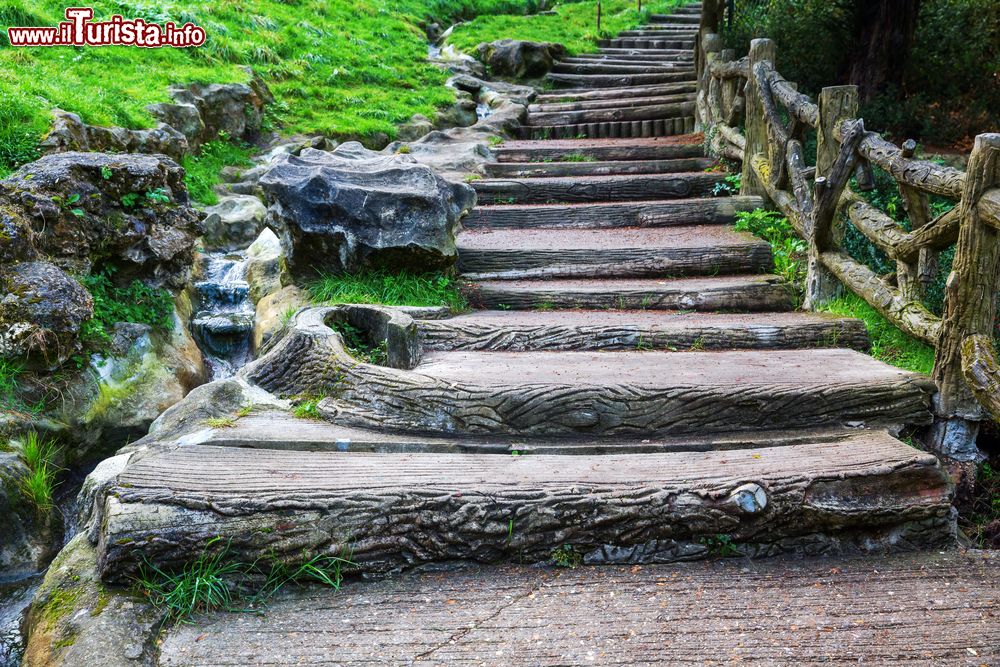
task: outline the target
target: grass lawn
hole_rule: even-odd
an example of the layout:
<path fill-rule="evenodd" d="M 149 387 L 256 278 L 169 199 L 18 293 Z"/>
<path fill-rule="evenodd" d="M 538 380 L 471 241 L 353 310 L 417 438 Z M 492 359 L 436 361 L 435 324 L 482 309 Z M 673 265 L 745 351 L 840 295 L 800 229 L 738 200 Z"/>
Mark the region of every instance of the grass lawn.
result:
<path fill-rule="evenodd" d="M 381 271 L 370 271 L 353 275 L 323 276 L 310 283 L 307 288 L 315 302 L 323 304 L 343 303 L 378 304 L 394 306 L 404 305 L 426 307 L 448 306 L 456 312 L 466 310 L 468 305 L 459 288 L 458 282 L 450 276 L 442 273 L 414 274 L 408 273 L 389 273 Z"/>

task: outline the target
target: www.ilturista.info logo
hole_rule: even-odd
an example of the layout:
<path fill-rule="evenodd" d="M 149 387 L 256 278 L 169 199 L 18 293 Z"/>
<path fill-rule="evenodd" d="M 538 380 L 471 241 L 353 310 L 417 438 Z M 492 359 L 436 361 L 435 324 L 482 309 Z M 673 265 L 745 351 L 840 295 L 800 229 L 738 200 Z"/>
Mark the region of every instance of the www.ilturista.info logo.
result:
<path fill-rule="evenodd" d="M 205 29 L 189 22 L 179 27 L 172 22 L 161 25 L 147 22 L 141 18 L 127 19 L 119 15 L 112 16 L 110 20 L 97 22 L 93 21 L 93 8 L 72 7 L 65 10 L 66 21 L 61 22 L 55 27 L 7 27 L 7 33 L 11 46 L 97 46 L 120 45 L 148 48 L 173 47 L 183 48 L 203 45 L 206 39 Z"/>

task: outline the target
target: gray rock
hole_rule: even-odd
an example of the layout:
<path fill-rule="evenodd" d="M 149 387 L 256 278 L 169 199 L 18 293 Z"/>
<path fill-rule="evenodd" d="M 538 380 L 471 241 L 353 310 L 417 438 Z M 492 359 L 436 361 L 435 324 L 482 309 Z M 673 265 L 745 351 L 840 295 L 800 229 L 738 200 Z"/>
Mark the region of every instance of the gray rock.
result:
<path fill-rule="evenodd" d="M 425 271 L 449 266 L 456 259 L 455 236 L 459 221 L 475 203 L 475 191 L 467 185 L 448 182 L 408 155 L 374 153 L 351 141 L 330 152 L 306 149 L 298 156 L 280 158 L 259 181 L 269 201 L 268 225 L 279 231 L 291 274 L 297 276 L 357 271 L 367 268 L 385 268 Z"/>
<path fill-rule="evenodd" d="M 156 118 L 178 131 L 185 136 L 191 149 L 196 150 L 200 145 L 205 134 L 206 128 L 200 112 L 196 105 L 188 103 L 158 103 L 146 106 L 146 109 Z"/>
<path fill-rule="evenodd" d="M 85 288 L 59 268 L 49 263 L 36 261 L 19 263 L 3 269 L 0 280 L 0 357 L 25 360 L 31 368 L 55 368 L 80 349 L 78 337 L 82 324 L 93 316 L 93 300 Z"/>
<path fill-rule="evenodd" d="M 425 116 L 418 114 L 414 114 L 409 121 L 398 126 L 397 139 L 401 141 L 413 141 L 423 136 L 434 129 L 434 124 Z"/>
<path fill-rule="evenodd" d="M 440 129 L 445 129 L 455 127 L 467 127 L 473 125 L 478 121 L 477 110 L 477 105 L 471 94 L 462 90 L 456 90 L 456 101 L 449 107 L 438 112 L 435 118 L 435 126 Z"/>
<path fill-rule="evenodd" d="M 539 78 L 548 73 L 556 61 L 566 56 L 566 49 L 561 44 L 505 39 L 481 44 L 477 47 L 479 58 L 493 75 L 517 78 Z"/>
<path fill-rule="evenodd" d="M 257 197 L 251 195 L 235 194 L 222 197 L 216 205 L 204 209 L 205 217 L 203 221 L 204 229 L 203 240 L 204 248 L 212 250 L 233 250 L 245 247 L 255 239 L 263 227 L 267 209 Z"/>
<path fill-rule="evenodd" d="M 163 123 L 152 129 L 132 130 L 119 127 L 105 127 L 89 125 L 83 122 L 79 116 L 56 108 L 53 112 L 53 123 L 52 128 L 39 144 L 43 153 L 59 153 L 71 151 L 129 153 L 162 154 L 177 160 L 190 152 L 191 148 L 186 136 L 169 124 Z"/>
<path fill-rule="evenodd" d="M 286 274 L 284 256 L 280 241 L 272 230 L 265 228 L 254 242 L 247 248 L 246 279 L 249 286 L 250 297 L 255 304 L 268 295 L 278 291 L 284 285 L 289 283 L 290 279 Z"/>
<path fill-rule="evenodd" d="M 273 97 L 267 87 L 261 79 L 254 75 L 248 84 L 190 84 L 186 86 L 175 86 L 170 89 L 171 96 L 176 104 L 194 106 L 197 110 L 204 126 L 201 141 L 209 141 L 220 133 L 225 133 L 231 138 L 251 141 L 259 137 L 265 104 L 273 102 Z"/>
<path fill-rule="evenodd" d="M 261 350 L 282 328 L 288 315 L 310 303 L 309 296 L 305 291 L 293 285 L 288 285 L 277 291 L 262 298 L 257 304 L 252 335 L 252 346 L 255 352 Z"/>

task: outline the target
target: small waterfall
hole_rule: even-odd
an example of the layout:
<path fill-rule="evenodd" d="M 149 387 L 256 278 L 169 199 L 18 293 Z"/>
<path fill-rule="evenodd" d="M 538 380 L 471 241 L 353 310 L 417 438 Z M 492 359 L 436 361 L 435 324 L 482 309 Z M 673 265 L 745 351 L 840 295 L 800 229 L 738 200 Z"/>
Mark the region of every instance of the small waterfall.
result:
<path fill-rule="evenodd" d="M 232 375 L 252 358 L 250 341 L 255 312 L 254 305 L 249 296 L 249 286 L 246 280 L 246 257 L 239 253 L 218 252 L 205 254 L 203 268 L 204 280 L 194 283 L 198 298 L 197 310 L 191 322 L 192 332 L 204 355 L 209 374 L 209 380 L 223 379 Z"/>

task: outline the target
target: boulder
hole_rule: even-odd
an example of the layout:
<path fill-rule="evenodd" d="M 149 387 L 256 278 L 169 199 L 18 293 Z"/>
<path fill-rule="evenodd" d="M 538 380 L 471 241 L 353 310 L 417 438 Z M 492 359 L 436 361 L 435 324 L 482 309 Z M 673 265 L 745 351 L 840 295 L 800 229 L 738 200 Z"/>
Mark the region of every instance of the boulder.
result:
<path fill-rule="evenodd" d="M 427 117 L 420 114 L 416 114 L 411 117 L 409 121 L 398 126 L 397 133 L 397 139 L 401 141 L 413 141 L 423 136 L 434 129 L 434 125 Z"/>
<path fill-rule="evenodd" d="M 191 150 L 196 150 L 201 144 L 206 132 L 205 124 L 197 106 L 189 103 L 159 103 L 146 106 L 146 109 L 155 117 L 184 135 L 189 145 Z"/>
<path fill-rule="evenodd" d="M 80 349 L 78 338 L 82 324 L 93 316 L 93 302 L 91 296 L 81 284 L 56 266 L 46 262 L 34 261 L 18 263 L 3 269 L 0 277 L 0 358 L 16 358 L 26 361 L 31 368 L 54 368 L 65 361 Z"/>
<path fill-rule="evenodd" d="M 289 155 L 278 159 L 259 182 L 269 202 L 267 224 L 279 233 L 292 276 L 306 277 L 322 273 L 356 272 L 368 268 L 421 271 L 440 269 L 451 265 L 456 258 L 455 236 L 460 219 L 475 205 L 475 191 L 466 184 L 448 182 L 407 154 L 378 154 L 354 142 L 349 142 L 330 152 L 306 148 L 297 156 Z"/>
<path fill-rule="evenodd" d="M 456 101 L 450 106 L 439 111 L 435 117 L 435 126 L 439 129 L 446 129 L 456 127 L 467 127 L 475 124 L 478 120 L 477 105 L 471 94 L 464 90 L 456 89 Z"/>
<path fill-rule="evenodd" d="M 288 316 L 300 308 L 310 304 L 309 295 L 303 290 L 293 285 L 288 285 L 278 291 L 263 297 L 257 305 L 252 336 L 252 349 L 257 353 L 283 326 Z"/>
<path fill-rule="evenodd" d="M 504 76 L 516 78 L 540 78 L 549 72 L 556 61 L 566 56 L 566 49 L 561 44 L 520 40 L 505 39 L 481 44 L 477 48 L 479 59 L 484 62 L 491 73 L 496 76 Z"/>
<path fill-rule="evenodd" d="M 205 208 L 203 243 L 204 248 L 208 250 L 231 250 L 242 249 L 254 240 L 263 228 L 267 209 L 256 196 L 235 194 L 221 197 L 216 205 Z"/>
<path fill-rule="evenodd" d="M 70 151 L 159 154 L 163 154 L 177 160 L 190 152 L 191 146 L 183 133 L 168 123 L 160 123 L 156 128 L 135 130 L 118 127 L 107 127 L 87 125 L 78 115 L 55 108 L 53 112 L 53 124 L 51 129 L 38 145 L 44 153 L 58 153 Z"/>
<path fill-rule="evenodd" d="M 249 286 L 249 294 L 252 301 L 256 304 L 268 295 L 278 291 L 285 284 L 290 283 L 290 278 L 286 275 L 284 257 L 280 241 L 272 230 L 265 228 L 258 237 L 246 250 L 246 280 Z"/>
<path fill-rule="evenodd" d="M 10 234 L 0 234 L 0 257 L 5 262 L 44 259 L 74 273 L 87 274 L 95 267 L 111 263 L 119 269 L 116 278 L 124 281 L 141 278 L 157 284 L 181 286 L 186 282 L 193 259 L 195 240 L 200 235 L 199 216 L 189 205 L 181 166 L 163 155 L 142 155 L 66 152 L 44 156 L 37 161 L 24 165 L 7 179 L 0 182 L 0 226 Z"/>
<path fill-rule="evenodd" d="M 258 138 L 261 130 L 265 104 L 273 102 L 274 98 L 262 80 L 253 74 L 248 83 L 212 84 L 193 83 L 185 86 L 176 86 L 169 88 L 174 105 L 159 105 L 149 109 L 161 119 L 183 117 L 186 121 L 191 111 L 174 108 L 180 106 L 190 106 L 196 108 L 204 129 L 196 139 L 199 143 L 209 141 L 223 133 L 231 138 L 252 141 Z M 196 129 L 192 122 L 190 130 Z"/>

